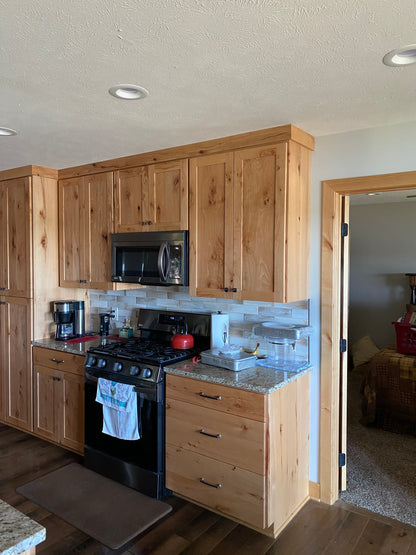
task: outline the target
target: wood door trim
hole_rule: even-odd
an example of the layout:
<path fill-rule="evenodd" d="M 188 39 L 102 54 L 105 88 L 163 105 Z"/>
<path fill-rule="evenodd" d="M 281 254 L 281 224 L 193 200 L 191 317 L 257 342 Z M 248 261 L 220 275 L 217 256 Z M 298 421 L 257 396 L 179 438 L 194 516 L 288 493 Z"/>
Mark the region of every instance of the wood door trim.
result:
<path fill-rule="evenodd" d="M 386 174 L 322 181 L 322 220 L 321 243 L 321 353 L 320 376 L 320 476 L 321 500 L 332 505 L 338 498 L 338 467 L 339 421 L 340 406 L 339 399 L 339 383 L 340 363 L 339 350 L 340 328 L 340 292 L 339 287 L 341 238 L 340 234 L 341 212 L 341 196 L 378 191 L 387 191 L 416 189 L 416 171 L 393 174 Z"/>

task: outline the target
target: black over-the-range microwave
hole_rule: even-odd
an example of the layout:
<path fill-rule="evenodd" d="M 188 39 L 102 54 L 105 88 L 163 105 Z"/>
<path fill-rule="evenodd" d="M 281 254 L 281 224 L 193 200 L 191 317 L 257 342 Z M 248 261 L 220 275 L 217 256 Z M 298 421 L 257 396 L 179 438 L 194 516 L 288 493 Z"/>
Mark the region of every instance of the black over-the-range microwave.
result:
<path fill-rule="evenodd" d="M 160 232 L 154 232 L 120 233 L 111 235 L 111 278 L 113 282 L 134 283 L 145 285 L 188 285 L 188 231 L 164 231 Z"/>

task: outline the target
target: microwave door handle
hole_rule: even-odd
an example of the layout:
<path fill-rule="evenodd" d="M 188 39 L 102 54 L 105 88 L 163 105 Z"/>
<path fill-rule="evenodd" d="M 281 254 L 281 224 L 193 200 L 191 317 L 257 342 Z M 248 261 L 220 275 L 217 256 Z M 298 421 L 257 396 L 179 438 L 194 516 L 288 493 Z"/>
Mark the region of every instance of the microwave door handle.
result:
<path fill-rule="evenodd" d="M 158 260 L 158 267 L 159 275 L 162 281 L 166 281 L 167 279 L 170 264 L 169 247 L 168 242 L 163 242 L 160 247 L 159 251 Z"/>

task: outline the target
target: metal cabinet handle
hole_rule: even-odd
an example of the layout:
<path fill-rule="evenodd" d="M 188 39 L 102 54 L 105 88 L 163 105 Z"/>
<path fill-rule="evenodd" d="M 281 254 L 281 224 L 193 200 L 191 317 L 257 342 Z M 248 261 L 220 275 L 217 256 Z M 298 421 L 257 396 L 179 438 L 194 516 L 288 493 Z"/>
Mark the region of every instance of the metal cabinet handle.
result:
<path fill-rule="evenodd" d="M 224 289 L 225 292 L 228 292 L 229 290 L 228 286 L 227 288 L 226 286 Z"/>
<path fill-rule="evenodd" d="M 79 280 L 80 283 L 87 283 L 87 280 Z"/>
<path fill-rule="evenodd" d="M 54 376 L 53 379 L 53 381 L 61 381 L 61 378 L 57 377 Z"/>
<path fill-rule="evenodd" d="M 204 429 L 201 429 L 199 433 L 213 438 L 221 438 L 221 434 L 213 434 L 205 432 Z"/>
<path fill-rule="evenodd" d="M 202 392 L 199 393 L 199 394 L 201 397 L 215 400 L 221 400 L 221 396 L 213 396 L 207 395 Z"/>
<path fill-rule="evenodd" d="M 58 364 L 63 363 L 66 361 L 64 360 L 58 360 L 55 358 L 53 358 L 50 360 Z"/>
<path fill-rule="evenodd" d="M 202 477 L 199 481 L 203 484 L 208 486 L 213 487 L 218 489 L 222 487 L 221 483 L 217 484 L 213 484 L 208 482 Z"/>
<path fill-rule="evenodd" d="M 232 292 L 236 293 L 234 292 L 237 292 L 237 288 L 233 288 L 232 291 Z"/>

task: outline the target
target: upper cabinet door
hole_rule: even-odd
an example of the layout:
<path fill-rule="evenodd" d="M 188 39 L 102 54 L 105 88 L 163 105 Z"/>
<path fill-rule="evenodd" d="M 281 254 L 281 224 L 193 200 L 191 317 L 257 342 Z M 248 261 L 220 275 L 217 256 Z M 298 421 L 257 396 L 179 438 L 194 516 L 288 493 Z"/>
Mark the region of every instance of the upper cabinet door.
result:
<path fill-rule="evenodd" d="M 191 295 L 222 298 L 233 296 L 232 289 L 234 288 L 232 263 L 233 253 L 233 153 L 228 153 L 196 158 L 190 160 L 190 193 L 189 212 L 190 244 L 189 248 L 190 290 Z"/>
<path fill-rule="evenodd" d="M 116 233 L 144 231 L 149 217 L 147 210 L 148 200 L 148 168 L 146 166 L 136 168 L 116 171 L 114 175 L 114 228 Z"/>
<path fill-rule="evenodd" d="M 284 267 L 285 220 L 286 144 L 280 144 L 275 146 L 247 149 L 235 152 L 234 205 L 234 272 L 238 298 L 256 301 L 275 301 L 282 298 L 282 284 L 278 280 L 283 276 L 278 267 Z"/>
<path fill-rule="evenodd" d="M 84 188 L 88 195 L 88 209 L 86 213 L 88 217 L 88 226 L 90 241 L 88 245 L 85 245 L 85 252 L 88 257 L 87 264 L 89 271 L 90 280 L 89 287 L 97 289 L 111 289 L 111 235 L 113 228 L 113 176 L 111 172 L 94 175 L 84 178 Z"/>
<path fill-rule="evenodd" d="M 10 296 L 23 297 L 32 297 L 30 264 L 31 260 L 31 221 L 30 198 L 30 178 L 20 178 L 0 183 L 0 261 L 1 265 L 0 274 L 0 290 Z"/>
<path fill-rule="evenodd" d="M 88 225 L 88 219 L 85 214 L 88 207 L 88 195 L 85 194 L 83 183 L 83 178 L 72 178 L 59 181 L 59 224 L 60 268 L 60 285 L 67 287 L 79 287 L 88 283 L 89 279 L 87 264 L 89 254 L 85 252 L 85 248 L 90 242 Z"/>
<path fill-rule="evenodd" d="M 149 185 L 148 224 L 145 229 L 151 231 L 180 230 L 184 230 L 188 229 L 188 159 L 164 163 L 149 166 Z"/>

